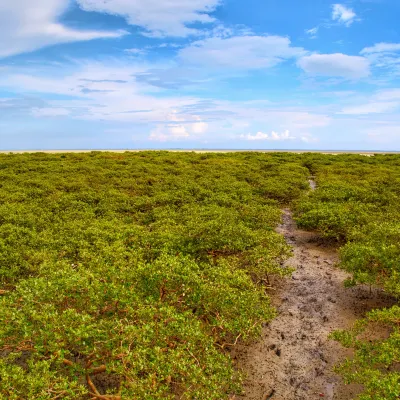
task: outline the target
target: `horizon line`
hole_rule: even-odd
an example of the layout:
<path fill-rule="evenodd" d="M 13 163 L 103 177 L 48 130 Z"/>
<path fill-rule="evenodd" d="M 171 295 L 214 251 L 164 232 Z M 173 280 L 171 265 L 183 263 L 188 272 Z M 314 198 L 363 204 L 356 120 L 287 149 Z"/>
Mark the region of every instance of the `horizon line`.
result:
<path fill-rule="evenodd" d="M 353 154 L 373 154 L 377 153 L 384 154 L 400 154 L 400 150 L 363 150 L 359 149 L 355 150 L 331 149 L 240 149 L 218 148 L 147 148 L 139 149 L 125 148 L 111 149 L 103 148 L 101 149 L 10 149 L 0 150 L 0 154 L 20 153 L 77 153 L 100 152 L 137 152 L 154 151 L 187 152 L 266 152 L 264 153 L 273 152 L 302 153 L 323 153 L 332 154 L 337 153 L 344 154 L 348 153 Z"/>

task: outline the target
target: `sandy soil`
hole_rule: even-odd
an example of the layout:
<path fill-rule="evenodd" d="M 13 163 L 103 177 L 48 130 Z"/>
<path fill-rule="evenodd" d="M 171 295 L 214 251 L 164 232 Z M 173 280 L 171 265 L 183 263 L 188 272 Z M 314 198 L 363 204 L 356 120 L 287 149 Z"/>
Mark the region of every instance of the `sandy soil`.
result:
<path fill-rule="evenodd" d="M 277 229 L 293 247 L 294 253 L 288 264 L 297 269 L 292 278 L 278 284 L 275 292 L 269 293 L 280 315 L 264 328 L 261 340 L 246 346 L 242 345 L 233 351 L 233 357 L 239 368 L 244 370 L 248 376 L 244 389 L 244 395 L 234 399 L 253 400 L 310 400 L 314 399 L 345 400 L 353 399 L 361 390 L 355 385 L 345 385 L 340 378 L 332 372 L 333 366 L 347 356 L 351 356 L 351 352 L 328 338 L 329 333 L 335 330 L 349 327 L 369 309 L 393 305 L 393 300 L 382 292 L 374 289 L 371 295 L 368 287 L 344 288 L 343 282 L 348 274 L 334 266 L 338 260 L 336 249 L 320 240 L 315 234 L 297 229 L 289 210 L 284 210 L 283 223 Z"/>

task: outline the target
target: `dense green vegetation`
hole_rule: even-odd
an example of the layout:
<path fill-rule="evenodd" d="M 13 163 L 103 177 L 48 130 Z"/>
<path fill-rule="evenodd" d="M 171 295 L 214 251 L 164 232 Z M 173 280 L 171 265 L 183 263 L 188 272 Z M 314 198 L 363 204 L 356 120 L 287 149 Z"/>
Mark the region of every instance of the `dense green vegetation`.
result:
<path fill-rule="evenodd" d="M 351 155 L 330 156 L 306 155 L 306 164 L 316 176 L 318 187 L 316 191 L 303 197 L 297 204 L 297 223 L 304 228 L 318 230 L 326 238 L 337 240 L 342 244 L 340 251 L 341 260 L 340 266 L 352 274 L 352 278 L 345 283 L 350 286 L 360 284 L 379 286 L 395 297 L 400 296 L 400 157 L 395 155 L 377 155 L 370 157 Z M 400 399 L 400 307 L 395 306 L 388 309 L 372 311 L 350 331 L 333 332 L 332 337 L 347 347 L 355 349 L 355 357 L 337 368 L 343 374 L 347 382 L 358 382 L 366 389 L 359 399 L 368 400 Z M 376 337 L 365 334 L 380 330 L 375 328 L 384 328 L 385 334 Z"/>
<path fill-rule="evenodd" d="M 309 172 L 295 155 L 246 153 L 238 154 L 202 154 L 154 152 L 116 154 L 92 152 L 87 154 L 56 154 L 0 155 L 0 399 L 7 399 L 173 399 L 222 399 L 240 389 L 240 379 L 226 351 L 235 341 L 256 335 L 262 323 L 274 317 L 266 292 L 271 275 L 284 275 L 291 272 L 281 264 L 290 254 L 290 248 L 274 230 L 281 217 L 280 208 L 306 191 Z"/>
<path fill-rule="evenodd" d="M 175 399 L 223 399 L 240 390 L 241 377 L 234 367 L 228 351 L 237 341 L 256 336 L 262 323 L 270 320 L 276 315 L 266 293 L 271 277 L 290 274 L 290 269 L 282 266 L 292 251 L 275 229 L 281 218 L 281 207 L 293 205 L 299 227 L 319 231 L 324 238 L 340 243 L 341 267 L 352 274 L 346 285 L 366 284 L 380 287 L 397 298 L 400 294 L 400 157 L 388 155 L 365 156 L 351 155 L 230 153 L 216 154 L 149 152 L 120 154 L 92 152 L 85 154 L 48 154 L 0 155 L 0 399 Z M 373 311 L 349 331 L 333 332 L 332 337 L 355 350 L 355 356 L 337 368 L 347 381 L 364 385 L 363 400 L 398 399 L 400 395 L 400 306 Z M 366 333 L 378 327 L 387 333 L 367 341 Z M 309 193 L 307 178 L 315 175 L 317 190 Z"/>

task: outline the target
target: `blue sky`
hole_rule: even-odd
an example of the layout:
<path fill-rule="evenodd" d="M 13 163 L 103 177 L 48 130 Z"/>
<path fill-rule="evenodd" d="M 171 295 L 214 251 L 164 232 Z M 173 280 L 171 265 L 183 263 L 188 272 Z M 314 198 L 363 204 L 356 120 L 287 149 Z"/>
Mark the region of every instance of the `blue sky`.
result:
<path fill-rule="evenodd" d="M 0 150 L 31 149 L 220 148 L 253 149 L 345 149 L 400 150 L 400 2 L 396 0 L 356 0 L 339 3 L 323 0 L 179 0 L 0 0 Z"/>

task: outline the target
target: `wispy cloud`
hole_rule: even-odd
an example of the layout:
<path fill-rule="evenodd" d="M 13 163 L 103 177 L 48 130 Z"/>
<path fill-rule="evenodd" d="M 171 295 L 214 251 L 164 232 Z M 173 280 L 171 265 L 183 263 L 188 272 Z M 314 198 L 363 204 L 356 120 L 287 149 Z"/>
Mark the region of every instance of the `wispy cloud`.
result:
<path fill-rule="evenodd" d="M 150 132 L 149 140 L 154 141 L 166 142 L 167 141 L 174 141 L 192 139 L 198 139 L 199 136 L 207 131 L 208 125 L 207 123 L 203 122 L 199 118 L 199 122 L 182 124 L 176 123 L 175 124 L 157 125 L 155 129 Z"/>
<path fill-rule="evenodd" d="M 387 114 L 392 114 L 398 110 L 400 110 L 400 89 L 384 89 L 376 92 L 369 96 L 365 100 L 365 96 L 362 98 L 356 95 L 354 100 L 350 99 L 351 103 L 339 111 L 338 114 L 351 115 Z"/>
<path fill-rule="evenodd" d="M 107 60 L 106 64 L 95 62 L 86 62 L 79 66 L 70 66 L 63 71 L 59 68 L 51 73 L 47 71 L 34 74 L 10 73 L 0 78 L 0 87 L 12 88 L 17 93 L 31 93 L 38 97 L 58 96 L 66 98 L 43 101 L 41 105 L 36 102 L 25 104 L 20 113 L 36 118 L 63 118 L 70 121 L 100 122 L 128 133 L 128 126 L 132 136 L 139 137 L 156 142 L 169 142 L 207 139 L 211 141 L 234 135 L 239 135 L 244 131 L 258 131 L 262 125 L 267 132 L 284 132 L 277 135 L 269 133 L 271 140 L 278 139 L 287 141 L 292 137 L 300 138 L 330 124 L 330 117 L 323 113 L 312 112 L 310 108 L 291 107 L 283 104 L 275 104 L 270 101 L 223 101 L 179 94 L 175 96 L 162 89 L 154 90 L 153 86 L 137 80 L 138 74 L 146 72 L 148 66 L 130 62 L 123 63 Z M 8 115 L 13 105 L 9 104 L 7 111 Z M 288 129 L 291 134 L 285 134 Z"/>
<path fill-rule="evenodd" d="M 390 80 L 400 75 L 400 43 L 391 43 L 381 42 L 369 47 L 367 47 L 361 50 L 360 54 L 368 58 L 373 66 L 380 69 L 384 72 L 386 69 L 387 76 L 387 80 Z"/>
<path fill-rule="evenodd" d="M 160 37 L 169 36 L 184 37 L 193 34 L 198 34 L 200 31 L 187 26 L 194 23 L 202 23 L 206 24 L 216 21 L 209 14 L 213 12 L 219 4 L 220 0 L 156 0 L 149 0 L 145 1 L 141 0 L 77 0 L 78 5 L 85 11 L 92 11 L 121 16 L 125 18 L 128 24 L 142 27 L 147 35 L 153 37 Z"/>
<path fill-rule="evenodd" d="M 296 137 L 291 135 L 288 129 L 285 132 L 279 133 L 273 131 L 270 133 L 265 133 L 260 131 L 255 134 L 250 134 L 240 135 L 239 138 L 243 140 L 254 141 L 279 141 L 292 140 L 296 139 Z"/>
<path fill-rule="evenodd" d="M 351 56 L 340 53 L 333 54 L 314 54 L 302 57 L 298 62 L 299 67 L 303 69 L 307 74 L 317 76 L 339 77 L 347 79 L 359 79 L 367 77 L 370 75 L 370 63 L 365 57 L 357 56 Z"/>
<path fill-rule="evenodd" d="M 198 41 L 185 48 L 180 50 L 178 56 L 182 62 L 192 65 L 201 66 L 206 66 L 209 68 L 240 69 L 251 70 L 272 67 L 286 60 L 306 54 L 306 52 L 303 48 L 291 46 L 290 38 L 279 36 L 267 36 L 245 35 L 222 38 L 223 37 L 213 37 Z"/>
<path fill-rule="evenodd" d="M 143 55 L 147 53 L 146 49 L 132 48 L 127 48 L 129 49 L 124 49 L 124 52 L 128 54 L 136 56 Z"/>
<path fill-rule="evenodd" d="M 340 111 L 339 114 L 356 115 L 379 114 L 392 112 L 398 108 L 399 108 L 399 102 L 372 102 L 368 103 L 355 106 L 347 107 Z"/>
<path fill-rule="evenodd" d="M 349 8 L 342 4 L 333 4 L 332 7 L 332 20 L 336 21 L 348 27 L 354 22 L 357 16 L 353 9 Z"/>
<path fill-rule="evenodd" d="M 361 54 L 367 54 L 386 53 L 390 53 L 400 51 L 400 43 L 390 43 L 380 42 L 382 43 L 378 43 L 373 46 L 364 48 L 360 53 Z"/>
<path fill-rule="evenodd" d="M 33 116 L 38 117 L 51 117 L 66 116 L 70 114 L 69 110 L 65 108 L 55 107 L 45 107 L 43 108 L 32 108 L 31 113 Z"/>
<path fill-rule="evenodd" d="M 69 4 L 68 0 L 17 0 L 13 1 L 2 1 L 0 4 L 0 58 L 31 51 L 47 46 L 62 43 L 92 40 L 94 39 L 117 38 L 125 35 L 128 33 L 122 30 L 110 31 L 88 30 L 79 30 L 70 28 L 58 22 L 59 17 L 64 13 Z"/>
<path fill-rule="evenodd" d="M 305 32 L 311 39 L 315 39 L 317 36 L 319 29 L 318 25 L 317 27 L 314 27 L 310 29 L 305 30 Z"/>

